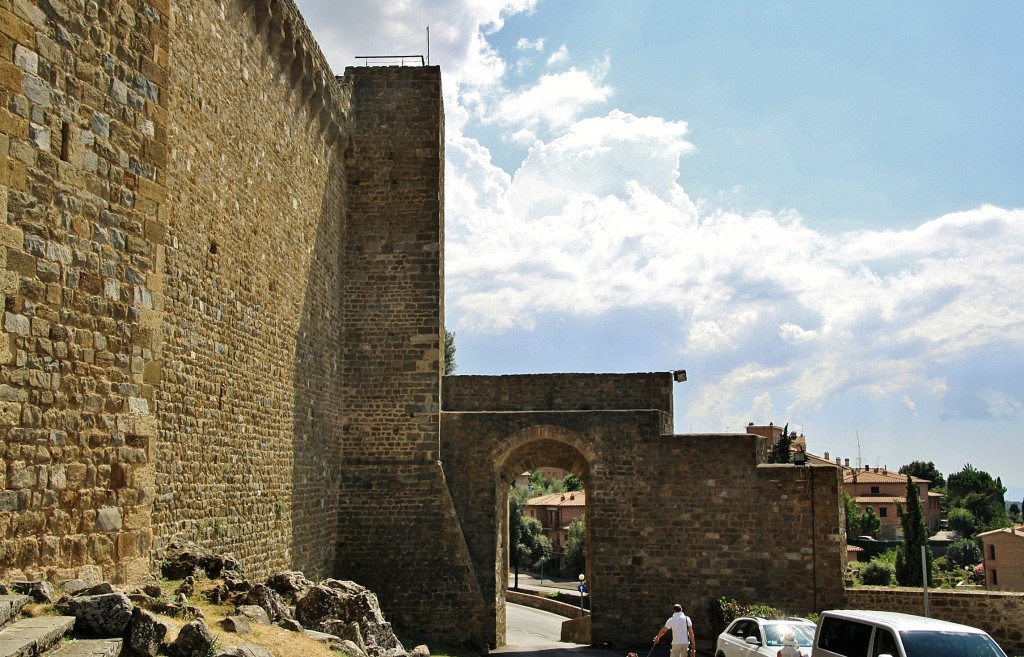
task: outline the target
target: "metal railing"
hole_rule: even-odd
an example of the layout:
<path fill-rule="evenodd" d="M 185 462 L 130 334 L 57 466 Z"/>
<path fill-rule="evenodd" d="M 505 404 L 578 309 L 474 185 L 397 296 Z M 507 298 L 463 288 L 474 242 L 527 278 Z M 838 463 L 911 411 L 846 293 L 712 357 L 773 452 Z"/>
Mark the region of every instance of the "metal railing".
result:
<path fill-rule="evenodd" d="M 383 56 L 356 56 L 355 59 L 359 60 L 363 60 L 363 65 L 367 66 L 374 65 L 425 66 L 425 60 L 423 55 L 385 55 Z"/>

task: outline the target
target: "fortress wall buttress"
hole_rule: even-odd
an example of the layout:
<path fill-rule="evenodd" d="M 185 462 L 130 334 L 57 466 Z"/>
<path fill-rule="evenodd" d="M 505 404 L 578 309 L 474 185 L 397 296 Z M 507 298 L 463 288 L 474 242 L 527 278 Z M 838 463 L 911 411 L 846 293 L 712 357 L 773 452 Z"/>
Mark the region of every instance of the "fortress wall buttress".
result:
<path fill-rule="evenodd" d="M 483 605 L 465 543 L 439 462 L 440 372 L 443 355 L 443 111 L 440 70 L 436 67 L 351 67 L 344 76 L 353 89 L 351 142 L 345 157 L 348 221 L 343 260 L 343 292 L 345 315 L 343 350 L 345 421 L 335 576 L 353 580 L 375 591 L 387 616 L 402 630 L 447 641 L 483 644 Z"/>
<path fill-rule="evenodd" d="M 234 554 L 254 577 L 293 567 L 315 578 L 330 575 L 336 526 L 338 465 L 341 433 L 341 254 L 344 220 L 344 182 L 341 160 L 349 93 L 333 76 L 293 3 L 274 0 L 215 3 L 202 0 L 173 0 L 169 20 L 172 37 L 169 57 L 166 237 L 163 241 L 162 346 L 159 369 L 153 376 L 159 431 L 153 513 L 159 548 L 171 538 L 185 538 L 207 549 Z"/>

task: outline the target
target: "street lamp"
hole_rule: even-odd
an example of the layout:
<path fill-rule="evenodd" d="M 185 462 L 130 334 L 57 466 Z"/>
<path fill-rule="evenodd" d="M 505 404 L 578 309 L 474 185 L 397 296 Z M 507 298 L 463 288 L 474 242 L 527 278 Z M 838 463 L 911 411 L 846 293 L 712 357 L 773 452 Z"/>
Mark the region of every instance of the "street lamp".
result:
<path fill-rule="evenodd" d="M 581 573 L 578 577 L 580 582 L 578 589 L 580 596 L 580 601 L 581 619 L 584 615 L 584 596 L 587 591 L 585 580 L 585 575 Z"/>

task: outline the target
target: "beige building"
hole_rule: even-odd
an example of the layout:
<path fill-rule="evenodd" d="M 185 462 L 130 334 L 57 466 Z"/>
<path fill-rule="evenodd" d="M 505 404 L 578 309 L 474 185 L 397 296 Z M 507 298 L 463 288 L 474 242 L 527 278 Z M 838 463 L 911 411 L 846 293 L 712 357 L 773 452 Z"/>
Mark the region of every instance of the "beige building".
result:
<path fill-rule="evenodd" d="M 1009 527 L 978 534 L 982 541 L 986 588 L 993 590 L 1024 591 L 1024 526 Z"/>
<path fill-rule="evenodd" d="M 882 525 L 880 533 L 882 537 L 897 538 L 902 536 L 902 528 L 898 512 L 898 506 L 906 507 L 906 489 L 907 475 L 881 468 L 865 466 L 861 468 L 844 468 L 844 488 L 846 493 L 853 497 L 862 510 L 872 509 L 879 518 Z M 940 506 L 941 494 L 928 491 L 932 482 L 913 476 L 912 481 L 918 488 L 927 529 L 931 534 L 938 531 L 941 512 Z"/>
<path fill-rule="evenodd" d="M 533 498 L 527 501 L 524 507 L 524 514 L 537 519 L 541 522 L 544 535 L 548 537 L 552 544 L 555 558 L 560 559 L 564 550 L 564 546 L 568 540 L 570 524 L 585 513 L 586 507 L 586 495 L 584 491 L 554 493 Z"/>

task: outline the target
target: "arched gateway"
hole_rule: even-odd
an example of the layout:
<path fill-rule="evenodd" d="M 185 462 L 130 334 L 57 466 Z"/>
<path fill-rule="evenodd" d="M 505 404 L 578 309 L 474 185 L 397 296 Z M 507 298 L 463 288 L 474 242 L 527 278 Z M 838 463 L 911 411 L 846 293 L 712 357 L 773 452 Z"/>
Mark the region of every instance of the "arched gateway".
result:
<path fill-rule="evenodd" d="M 696 619 L 698 633 L 708 631 L 708 602 L 723 595 L 749 602 L 769 603 L 794 613 L 818 610 L 841 601 L 844 546 L 838 470 L 830 466 L 768 465 L 766 438 L 748 434 L 672 435 L 672 374 L 667 372 L 638 374 L 575 374 L 445 377 L 442 390 L 441 437 L 442 467 L 483 599 L 485 633 L 491 646 L 505 644 L 504 599 L 508 571 L 507 520 L 508 486 L 518 473 L 539 465 L 559 466 L 583 477 L 587 484 L 588 579 L 592 600 L 592 643 L 646 643 L 677 601 Z"/>

